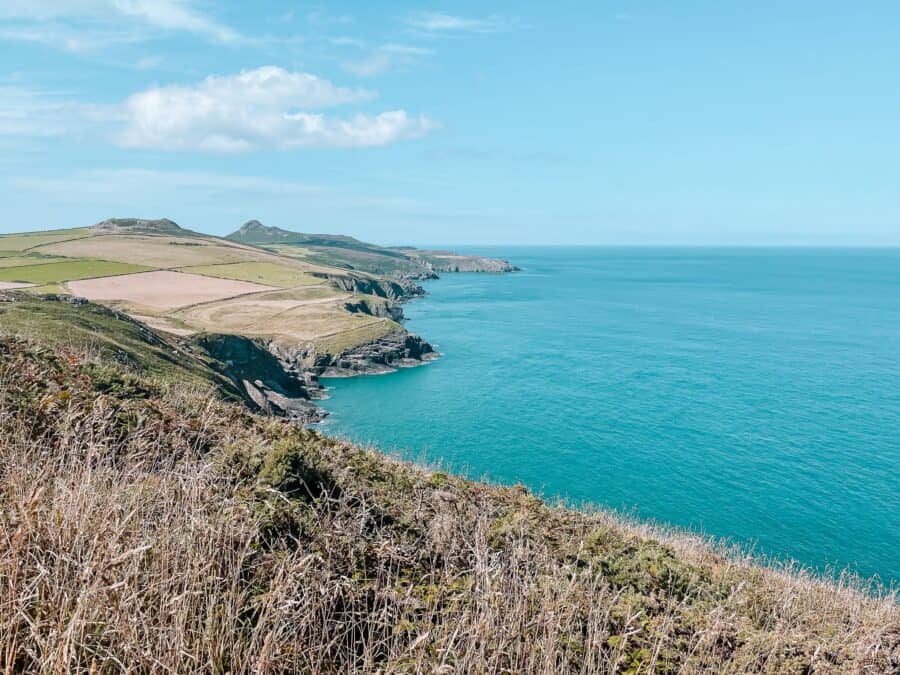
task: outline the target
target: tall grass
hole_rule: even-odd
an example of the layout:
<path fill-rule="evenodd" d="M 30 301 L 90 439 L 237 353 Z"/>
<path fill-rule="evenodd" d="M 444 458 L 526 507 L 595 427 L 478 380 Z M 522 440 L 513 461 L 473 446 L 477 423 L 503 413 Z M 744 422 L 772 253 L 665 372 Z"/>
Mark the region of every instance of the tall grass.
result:
<path fill-rule="evenodd" d="M 900 668 L 900 614 L 894 598 L 860 593 L 850 578 L 832 582 L 735 559 L 691 537 L 626 524 L 608 514 L 587 514 L 547 505 L 520 488 L 493 487 L 427 471 L 217 402 L 199 390 L 160 389 L 70 352 L 51 352 L 9 340 L 0 341 L 0 672 L 134 672 L 703 673 L 891 673 Z"/>

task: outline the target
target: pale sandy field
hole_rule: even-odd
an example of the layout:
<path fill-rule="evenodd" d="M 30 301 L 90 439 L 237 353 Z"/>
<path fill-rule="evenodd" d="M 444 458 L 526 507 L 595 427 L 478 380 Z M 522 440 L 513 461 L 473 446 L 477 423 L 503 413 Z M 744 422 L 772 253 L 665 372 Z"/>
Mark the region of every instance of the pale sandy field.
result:
<path fill-rule="evenodd" d="M 246 294 L 275 290 L 271 287 L 249 282 L 215 278 L 187 273 L 160 270 L 126 275 L 72 281 L 67 284 L 73 294 L 94 301 L 120 301 L 137 306 L 160 310 L 169 310 Z"/>
<path fill-rule="evenodd" d="M 273 256 L 264 252 L 221 244 L 198 238 L 178 237 L 105 235 L 40 246 L 41 253 L 75 257 L 87 257 L 164 268 L 229 263 L 258 260 L 267 260 Z"/>
<path fill-rule="evenodd" d="M 11 290 L 21 288 L 26 288 L 34 286 L 34 284 L 25 283 L 17 282 L 12 282 L 0 281 L 0 290 Z"/>

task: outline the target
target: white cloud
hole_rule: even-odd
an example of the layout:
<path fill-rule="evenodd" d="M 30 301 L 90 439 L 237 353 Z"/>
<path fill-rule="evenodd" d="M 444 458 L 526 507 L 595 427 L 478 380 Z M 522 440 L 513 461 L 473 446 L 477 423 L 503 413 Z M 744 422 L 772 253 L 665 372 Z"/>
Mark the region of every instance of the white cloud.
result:
<path fill-rule="evenodd" d="M 328 81 L 306 73 L 292 73 L 273 65 L 226 77 L 210 76 L 194 87 L 176 86 L 156 88 L 130 96 L 117 110 L 125 126 L 115 137 L 122 146 L 178 150 L 196 150 L 216 152 L 237 152 L 264 148 L 287 149 L 311 147 L 359 147 L 380 146 L 404 139 L 419 137 L 436 125 L 425 117 L 410 117 L 403 109 L 375 114 L 357 114 L 347 119 L 336 119 L 309 110 L 372 99 L 375 93 L 366 90 L 337 87 Z"/>
<path fill-rule="evenodd" d="M 5 24 L 0 31 L 0 39 L 35 42 L 73 51 L 84 51 L 122 42 L 146 39 L 163 32 L 187 32 L 200 35 L 221 43 L 235 43 L 245 39 L 236 31 L 195 8 L 193 0 L 3 0 L 0 4 L 0 20 Z"/>
<path fill-rule="evenodd" d="M 406 17 L 405 22 L 414 31 L 431 35 L 446 35 L 470 33 L 498 33 L 523 27 L 519 19 L 494 15 L 480 18 L 464 17 L 437 12 L 422 11 L 412 13 Z"/>
<path fill-rule="evenodd" d="M 292 72 L 271 65 L 229 76 L 210 76 L 196 85 L 155 87 L 135 94 L 118 104 L 92 104 L 73 101 L 62 92 L 41 91 L 16 82 L 0 83 L 0 136 L 12 138 L 63 136 L 70 138 L 108 138 L 122 147 L 224 153 L 271 149 L 374 147 L 420 137 L 438 126 L 426 116 L 413 116 L 402 110 L 334 116 L 318 111 L 338 106 L 369 101 L 377 95 L 368 89 L 341 87 L 309 73 Z"/>
<path fill-rule="evenodd" d="M 398 66 L 411 65 L 421 58 L 433 54 L 433 50 L 413 46 L 398 44 L 386 44 L 370 50 L 368 54 L 361 58 L 344 61 L 342 65 L 345 70 L 360 77 L 370 77 L 382 74 Z"/>

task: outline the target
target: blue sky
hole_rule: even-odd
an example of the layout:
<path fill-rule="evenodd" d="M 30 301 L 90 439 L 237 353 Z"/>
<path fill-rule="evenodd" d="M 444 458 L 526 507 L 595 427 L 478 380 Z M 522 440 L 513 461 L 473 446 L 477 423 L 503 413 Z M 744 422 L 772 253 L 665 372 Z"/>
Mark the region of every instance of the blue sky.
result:
<path fill-rule="evenodd" d="M 187 227 L 224 235 L 251 217 L 286 228 L 345 233 L 384 243 L 441 244 L 900 244 L 900 4 L 893 2 L 751 2 L 604 0 L 589 2 L 334 2 L 171 0 L 1 0 L 0 22 L 0 232 L 79 226 L 112 216 L 170 217 Z"/>

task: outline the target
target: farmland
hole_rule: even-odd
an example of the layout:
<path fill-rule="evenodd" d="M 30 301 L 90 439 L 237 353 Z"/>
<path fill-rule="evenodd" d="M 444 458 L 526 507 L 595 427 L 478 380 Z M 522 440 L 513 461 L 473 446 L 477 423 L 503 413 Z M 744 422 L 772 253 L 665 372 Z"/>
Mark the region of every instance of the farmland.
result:
<path fill-rule="evenodd" d="M 173 222 L 115 218 L 87 228 L 41 233 L 0 236 L 0 290 L 23 289 L 30 293 L 69 294 L 112 306 L 170 335 L 185 337 L 202 332 L 228 333 L 275 340 L 286 347 L 302 346 L 339 351 L 402 329 L 393 319 L 350 308 L 382 307 L 388 300 L 359 294 L 347 289 L 377 287 L 379 278 L 363 272 L 345 269 L 344 260 L 330 260 L 317 253 L 307 259 L 301 247 L 285 246 L 294 255 L 282 255 L 279 251 L 184 230 Z M 342 245 L 356 240 L 337 237 L 335 241 Z"/>
<path fill-rule="evenodd" d="M 244 262 L 236 263 L 190 267 L 183 268 L 183 271 L 225 279 L 237 280 L 285 288 L 321 284 L 322 280 L 304 272 L 294 266 L 269 262 Z"/>
<path fill-rule="evenodd" d="M 144 271 L 150 269 L 146 266 L 101 260 L 84 259 L 58 262 L 36 264 L 0 269 L 0 281 L 36 284 L 44 284 L 83 279 L 112 276 Z"/>
<path fill-rule="evenodd" d="M 71 282 L 68 286 L 72 293 L 99 302 L 118 301 L 135 308 L 149 308 L 153 310 L 167 310 L 257 292 L 271 290 L 270 287 L 252 283 L 163 270 L 89 279 Z"/>

